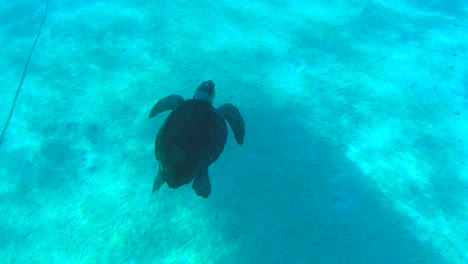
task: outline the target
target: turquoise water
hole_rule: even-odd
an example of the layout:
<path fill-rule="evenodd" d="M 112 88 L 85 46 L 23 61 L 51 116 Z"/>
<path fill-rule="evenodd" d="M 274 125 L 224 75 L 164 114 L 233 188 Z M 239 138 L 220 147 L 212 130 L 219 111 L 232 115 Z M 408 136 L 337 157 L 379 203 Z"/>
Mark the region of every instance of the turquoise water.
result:
<path fill-rule="evenodd" d="M 468 6 L 467 1 L 385 1 L 381 0 L 305 1 L 258 0 L 194 1 L 84 1 L 50 0 L 50 5 L 0 148 L 0 258 L 2 263 L 383 263 L 466 264 L 468 260 Z M 208 199 L 197 197 L 189 185 L 173 190 L 164 185 L 155 195 L 150 192 L 158 167 L 154 154 L 154 138 L 168 113 L 150 120 L 147 115 L 157 100 L 174 92 L 189 99 L 201 81 L 209 79 L 216 83 L 217 93 L 214 106 L 229 102 L 240 108 L 246 124 L 246 136 L 243 146 L 238 146 L 231 131 L 223 154 L 210 168 L 212 192 Z M 2 126 L 6 123 L 30 50 L 38 33 L 47 2 L 43 0 L 0 1 L 0 118 Z"/>

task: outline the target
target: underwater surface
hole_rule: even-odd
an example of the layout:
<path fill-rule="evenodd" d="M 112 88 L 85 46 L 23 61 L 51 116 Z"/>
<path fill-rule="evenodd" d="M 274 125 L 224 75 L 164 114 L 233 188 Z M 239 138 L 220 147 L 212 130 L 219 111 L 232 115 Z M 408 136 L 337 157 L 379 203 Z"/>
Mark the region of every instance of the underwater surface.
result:
<path fill-rule="evenodd" d="M 405 1 L 357 0 L 327 1 L 281 0 L 189 0 L 158 1 L 0 0 L 0 125 L 5 128 L 0 148 L 0 258 L 2 263 L 383 263 L 467 264 L 468 259 L 468 2 L 460 0 Z M 216 83 L 215 107 L 228 102 L 238 107 L 245 121 L 246 132 L 243 146 L 238 146 L 230 129 L 224 152 L 210 168 L 212 191 L 207 199 L 196 196 L 190 185 L 171 190 L 166 184 L 155 194 L 150 191 L 159 166 L 154 154 L 154 139 L 169 111 L 148 120 L 148 114 L 157 100 L 171 94 L 191 98 L 198 85 L 207 79 Z M 29 65 L 26 59 L 34 45 Z"/>

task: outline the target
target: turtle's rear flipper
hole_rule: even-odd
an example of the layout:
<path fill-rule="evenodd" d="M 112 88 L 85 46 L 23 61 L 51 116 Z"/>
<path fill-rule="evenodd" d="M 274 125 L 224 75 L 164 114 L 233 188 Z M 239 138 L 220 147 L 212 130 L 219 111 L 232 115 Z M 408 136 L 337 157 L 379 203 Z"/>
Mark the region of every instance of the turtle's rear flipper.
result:
<path fill-rule="evenodd" d="M 233 105 L 228 103 L 221 106 L 217 109 L 224 117 L 226 119 L 235 135 L 236 140 L 239 145 L 242 145 L 244 139 L 245 131 L 244 125 L 244 121 L 238 109 L 238 108 Z"/>
<path fill-rule="evenodd" d="M 192 187 L 197 195 L 206 198 L 210 195 L 211 191 L 211 184 L 209 180 L 208 173 L 208 168 L 204 168 L 206 169 L 201 169 L 199 173 L 194 180 L 192 184 Z"/>
<path fill-rule="evenodd" d="M 154 181 L 152 190 L 153 194 L 154 192 L 159 190 L 164 183 L 164 181 L 161 174 L 161 171 L 159 170 L 157 175 Z"/>
<path fill-rule="evenodd" d="M 182 96 L 173 94 L 173 95 L 168 96 L 159 100 L 153 107 L 149 115 L 149 118 L 152 118 L 158 114 L 165 111 L 169 110 L 173 110 L 177 107 L 184 102 L 184 100 Z"/>

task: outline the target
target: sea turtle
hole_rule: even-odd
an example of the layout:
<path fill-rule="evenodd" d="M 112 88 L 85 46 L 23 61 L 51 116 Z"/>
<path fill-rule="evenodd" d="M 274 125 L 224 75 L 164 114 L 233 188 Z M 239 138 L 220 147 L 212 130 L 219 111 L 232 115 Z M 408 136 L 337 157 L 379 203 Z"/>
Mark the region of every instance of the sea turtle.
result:
<path fill-rule="evenodd" d="M 208 175 L 208 167 L 217 160 L 224 148 L 227 138 L 227 128 L 225 120 L 229 123 L 238 144 L 242 146 L 245 132 L 243 119 L 237 107 L 231 104 L 225 104 L 216 109 L 212 105 L 215 94 L 215 83 L 211 80 L 201 82 L 192 99 L 184 100 L 182 96 L 174 94 L 161 99 L 156 103 L 149 114 L 150 119 L 160 113 L 169 110 L 173 110 L 169 115 L 158 132 L 155 143 L 155 155 L 159 163 L 159 169 L 153 184 L 153 193 L 158 190 L 165 182 L 171 188 L 175 189 L 185 184 L 189 184 L 193 180 L 192 187 L 197 195 L 206 198 L 210 195 L 211 187 Z"/>

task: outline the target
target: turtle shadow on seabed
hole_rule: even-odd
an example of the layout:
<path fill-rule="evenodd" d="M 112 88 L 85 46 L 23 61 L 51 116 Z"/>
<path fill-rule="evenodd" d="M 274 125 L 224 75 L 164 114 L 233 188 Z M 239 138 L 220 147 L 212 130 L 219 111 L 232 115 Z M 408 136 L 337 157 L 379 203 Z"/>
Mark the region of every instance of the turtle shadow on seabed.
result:
<path fill-rule="evenodd" d="M 345 148 L 313 133 L 299 119 L 295 119 L 296 114 L 300 115 L 301 109 L 296 107 L 281 106 L 275 107 L 266 96 L 251 94 L 246 96 L 256 97 L 258 108 L 243 111 L 245 105 L 241 105 L 246 123 L 247 134 L 243 148 L 238 150 L 228 139 L 227 152 L 213 167 L 212 183 L 216 190 L 206 205 L 213 213 L 214 222 L 218 230 L 224 230 L 225 237 L 237 246 L 235 260 L 254 260 L 261 263 L 409 263 L 423 261 L 427 263 L 443 263 L 441 256 L 429 242 L 421 242 L 412 232 L 417 226 L 408 218 L 382 202 L 381 194 L 368 183 L 359 170 L 345 155 Z M 233 259 L 232 255 L 225 259 L 226 263 Z"/>

